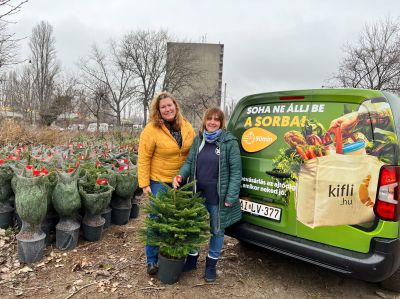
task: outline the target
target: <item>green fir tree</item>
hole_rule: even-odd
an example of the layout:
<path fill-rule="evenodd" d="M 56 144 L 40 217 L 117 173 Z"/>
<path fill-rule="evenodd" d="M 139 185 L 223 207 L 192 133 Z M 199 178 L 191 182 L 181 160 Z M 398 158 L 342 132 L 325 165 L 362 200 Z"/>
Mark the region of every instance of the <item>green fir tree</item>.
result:
<path fill-rule="evenodd" d="M 195 182 L 190 183 L 178 189 L 174 189 L 165 184 L 167 191 L 158 193 L 157 196 L 150 194 L 151 202 L 143 209 L 153 216 L 146 219 L 140 233 L 142 241 L 147 244 L 160 246 L 160 253 L 166 257 L 179 259 L 184 257 L 188 254 L 190 250 L 196 250 L 208 241 L 210 232 L 209 217 L 208 212 L 204 205 L 204 198 L 200 197 L 199 193 L 193 194 L 191 190 Z"/>

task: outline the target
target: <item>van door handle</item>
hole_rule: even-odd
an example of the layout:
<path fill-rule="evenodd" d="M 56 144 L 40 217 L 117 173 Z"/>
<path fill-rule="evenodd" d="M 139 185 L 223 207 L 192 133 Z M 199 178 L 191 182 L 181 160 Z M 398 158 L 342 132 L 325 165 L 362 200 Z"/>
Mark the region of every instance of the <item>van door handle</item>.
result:
<path fill-rule="evenodd" d="M 286 173 L 274 171 L 266 171 L 266 174 L 279 178 L 290 178 L 291 176 L 291 174 L 290 173 Z"/>

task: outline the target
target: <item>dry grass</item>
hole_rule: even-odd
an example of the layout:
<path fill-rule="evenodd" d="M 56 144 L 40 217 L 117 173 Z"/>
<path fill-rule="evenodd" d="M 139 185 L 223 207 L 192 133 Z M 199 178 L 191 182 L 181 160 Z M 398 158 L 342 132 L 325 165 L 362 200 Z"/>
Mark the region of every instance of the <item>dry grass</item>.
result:
<path fill-rule="evenodd" d="M 132 134 L 132 132 L 112 132 L 103 134 L 99 133 L 91 133 L 75 131 L 60 131 L 45 127 L 36 128 L 14 120 L 3 120 L 0 124 L 0 147 L 9 144 L 19 144 L 23 145 L 36 144 L 43 144 L 49 146 L 67 144 L 71 142 L 96 141 L 100 140 L 111 141 L 115 144 L 135 146 L 138 142 L 138 138 L 137 134 Z"/>

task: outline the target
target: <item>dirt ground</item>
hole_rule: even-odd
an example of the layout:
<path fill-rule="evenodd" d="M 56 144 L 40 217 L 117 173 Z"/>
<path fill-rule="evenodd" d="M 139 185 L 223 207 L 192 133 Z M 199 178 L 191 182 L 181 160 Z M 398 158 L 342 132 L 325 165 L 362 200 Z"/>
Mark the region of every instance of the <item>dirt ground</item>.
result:
<path fill-rule="evenodd" d="M 119 226 L 113 225 L 105 231 L 101 241 L 91 243 L 80 238 L 78 245 L 74 250 L 65 252 L 56 249 L 54 244 L 47 247 L 42 260 L 29 266 L 18 263 L 15 235 L 0 231 L 0 298 L 98 298 L 305 298 L 400 298 L 399 294 L 393 293 L 380 289 L 378 285 L 351 279 L 305 263 L 257 248 L 243 245 L 234 239 L 226 237 L 222 257 L 218 264 L 218 280 L 214 283 L 205 283 L 203 279 L 204 263 L 206 248 L 202 251 L 198 270 L 183 274 L 179 282 L 172 285 L 165 285 L 155 277 L 147 276 L 143 246 L 138 239 L 137 232 L 145 216 L 141 210 L 139 218 L 131 219 L 127 225 Z"/>

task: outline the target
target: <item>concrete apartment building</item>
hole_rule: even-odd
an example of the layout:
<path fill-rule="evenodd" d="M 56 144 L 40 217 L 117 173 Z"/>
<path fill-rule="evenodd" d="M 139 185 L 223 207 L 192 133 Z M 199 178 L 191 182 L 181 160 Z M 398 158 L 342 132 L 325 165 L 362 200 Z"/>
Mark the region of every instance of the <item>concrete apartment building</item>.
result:
<path fill-rule="evenodd" d="M 221 106 L 221 96 L 223 68 L 224 44 L 194 43 L 181 43 L 169 42 L 167 45 L 167 67 L 177 52 L 182 51 L 188 53 L 190 57 L 189 62 L 185 61 L 194 72 L 195 75 L 191 76 L 188 83 L 176 92 L 174 92 L 181 103 L 184 116 L 189 119 L 193 126 L 197 128 L 200 126 L 202 114 L 207 108 L 215 106 Z M 168 66 L 167 71 L 168 74 Z"/>

